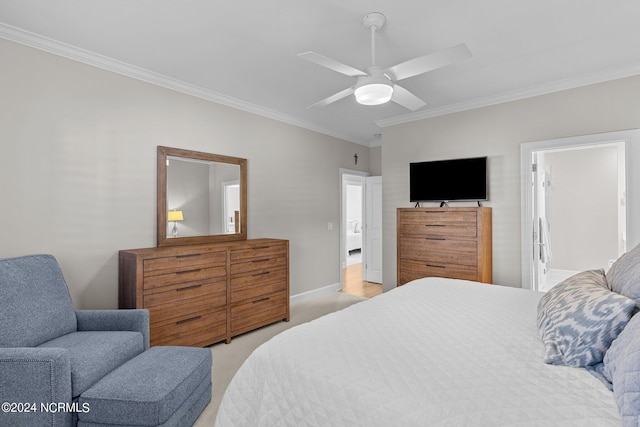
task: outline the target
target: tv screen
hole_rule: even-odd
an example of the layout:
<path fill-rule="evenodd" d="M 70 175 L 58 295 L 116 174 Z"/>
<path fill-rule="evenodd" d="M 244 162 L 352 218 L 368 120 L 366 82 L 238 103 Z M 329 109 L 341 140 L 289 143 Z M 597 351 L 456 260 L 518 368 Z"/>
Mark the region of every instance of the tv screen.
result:
<path fill-rule="evenodd" d="M 487 157 L 468 158 L 410 163 L 410 202 L 425 202 L 430 201 L 434 202 L 459 201 L 479 201 L 488 200 L 487 181 Z"/>

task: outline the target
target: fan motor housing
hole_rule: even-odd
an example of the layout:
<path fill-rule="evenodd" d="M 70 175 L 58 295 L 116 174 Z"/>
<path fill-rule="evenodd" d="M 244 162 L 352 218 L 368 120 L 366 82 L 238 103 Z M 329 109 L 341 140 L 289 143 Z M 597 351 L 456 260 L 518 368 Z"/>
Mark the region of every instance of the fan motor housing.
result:
<path fill-rule="evenodd" d="M 371 12 L 364 16 L 362 20 L 362 24 L 368 29 L 375 27 L 377 31 L 382 28 L 386 21 L 385 15 L 381 13 L 377 12 Z"/>

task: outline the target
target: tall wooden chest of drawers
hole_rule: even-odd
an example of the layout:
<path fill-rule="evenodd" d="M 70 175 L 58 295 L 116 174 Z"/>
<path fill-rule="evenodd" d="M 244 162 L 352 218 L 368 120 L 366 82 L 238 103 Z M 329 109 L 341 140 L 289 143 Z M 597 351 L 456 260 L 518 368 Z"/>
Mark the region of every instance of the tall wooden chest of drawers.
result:
<path fill-rule="evenodd" d="M 289 245 L 287 240 L 271 239 L 254 239 L 234 242 L 126 250 L 119 251 L 119 308 L 147 308 L 150 314 L 150 333 L 151 345 L 172 345 L 205 346 L 221 341 L 229 342 L 234 336 L 280 320 L 289 321 Z"/>
<path fill-rule="evenodd" d="M 472 280 L 487 283 L 492 283 L 492 210 L 487 207 L 459 208 L 397 208 L 397 284 L 401 285 L 415 279 L 432 276 Z"/>

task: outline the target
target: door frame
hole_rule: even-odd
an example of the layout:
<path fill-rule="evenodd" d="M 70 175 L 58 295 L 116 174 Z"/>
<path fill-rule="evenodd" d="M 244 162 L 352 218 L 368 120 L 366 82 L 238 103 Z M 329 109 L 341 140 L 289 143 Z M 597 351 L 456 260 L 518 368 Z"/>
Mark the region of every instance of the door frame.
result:
<path fill-rule="evenodd" d="M 340 186 L 339 190 L 340 210 L 340 215 L 339 238 L 340 242 L 339 247 L 339 256 L 340 284 L 342 288 L 344 278 L 343 277 L 344 268 L 343 263 L 343 259 L 345 256 L 346 248 L 346 244 L 345 240 L 346 236 L 346 191 L 344 191 L 346 187 L 346 179 L 345 177 L 349 175 L 358 176 L 362 178 L 362 185 L 364 191 L 364 183 L 364 178 L 372 175 L 368 172 L 339 168 L 339 180 Z M 364 226 L 365 215 L 364 196 L 364 192 L 363 190 L 363 204 L 362 208 L 363 218 L 363 228 Z M 346 259 L 344 259 L 344 260 L 346 264 Z"/>
<path fill-rule="evenodd" d="M 530 142 L 521 144 L 521 259 L 521 287 L 525 289 L 534 290 L 533 275 L 533 218 L 531 214 L 533 207 L 532 199 L 533 198 L 531 160 L 534 152 L 566 148 L 573 148 L 602 145 L 602 144 L 619 142 L 624 143 L 625 151 L 626 187 L 627 249 L 631 248 L 640 242 L 640 227 L 632 223 L 633 214 L 640 211 L 640 171 L 631 170 L 629 166 L 640 159 L 640 129 L 621 131 Z"/>
<path fill-rule="evenodd" d="M 229 206 L 228 195 L 228 188 L 238 186 L 238 195 L 240 191 L 239 186 L 241 181 L 237 180 L 233 180 L 231 181 L 226 181 L 221 183 L 222 201 L 222 224 L 223 234 L 230 234 L 227 228 L 228 227 L 227 218 L 228 204 Z"/>

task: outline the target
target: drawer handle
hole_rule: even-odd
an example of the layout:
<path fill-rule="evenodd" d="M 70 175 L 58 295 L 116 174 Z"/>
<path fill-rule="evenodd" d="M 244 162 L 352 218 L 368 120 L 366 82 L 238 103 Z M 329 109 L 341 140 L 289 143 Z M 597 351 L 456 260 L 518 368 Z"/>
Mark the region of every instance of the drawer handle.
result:
<path fill-rule="evenodd" d="M 196 257 L 202 255 L 200 254 L 186 254 L 184 255 L 177 255 L 176 258 L 183 258 Z"/>
<path fill-rule="evenodd" d="M 257 246 L 253 248 L 257 250 L 263 249 L 267 249 L 271 247 L 269 246 Z"/>
<path fill-rule="evenodd" d="M 192 285 L 187 287 L 176 289 L 177 292 L 180 292 L 192 289 L 199 288 L 203 285 Z"/>
<path fill-rule="evenodd" d="M 429 240 L 433 240 L 442 241 L 446 240 L 446 238 L 440 237 L 437 238 L 433 237 L 428 237 L 424 239 Z"/>
<path fill-rule="evenodd" d="M 445 227 L 445 225 L 443 224 L 425 224 L 425 227 Z"/>
<path fill-rule="evenodd" d="M 260 273 L 256 273 L 251 276 L 254 277 L 266 275 L 270 274 L 270 272 L 264 272 Z"/>
<path fill-rule="evenodd" d="M 438 268 L 446 269 L 446 266 L 434 265 L 430 264 L 426 264 L 427 267 Z"/>
<path fill-rule="evenodd" d="M 182 324 L 193 321 L 200 319 L 203 316 L 197 316 L 190 318 L 178 321 L 177 323 L 176 321 L 176 325 Z"/>
<path fill-rule="evenodd" d="M 252 302 L 254 304 L 265 301 L 271 299 L 268 297 L 264 297 L 266 298 L 259 299 Z"/>
<path fill-rule="evenodd" d="M 260 263 L 269 261 L 271 259 L 266 258 L 268 259 L 264 259 L 254 260 L 251 262 L 255 263 Z"/>
<path fill-rule="evenodd" d="M 180 271 L 176 272 L 176 274 L 182 274 L 193 273 L 201 271 L 203 269 L 194 269 L 190 270 Z"/>

